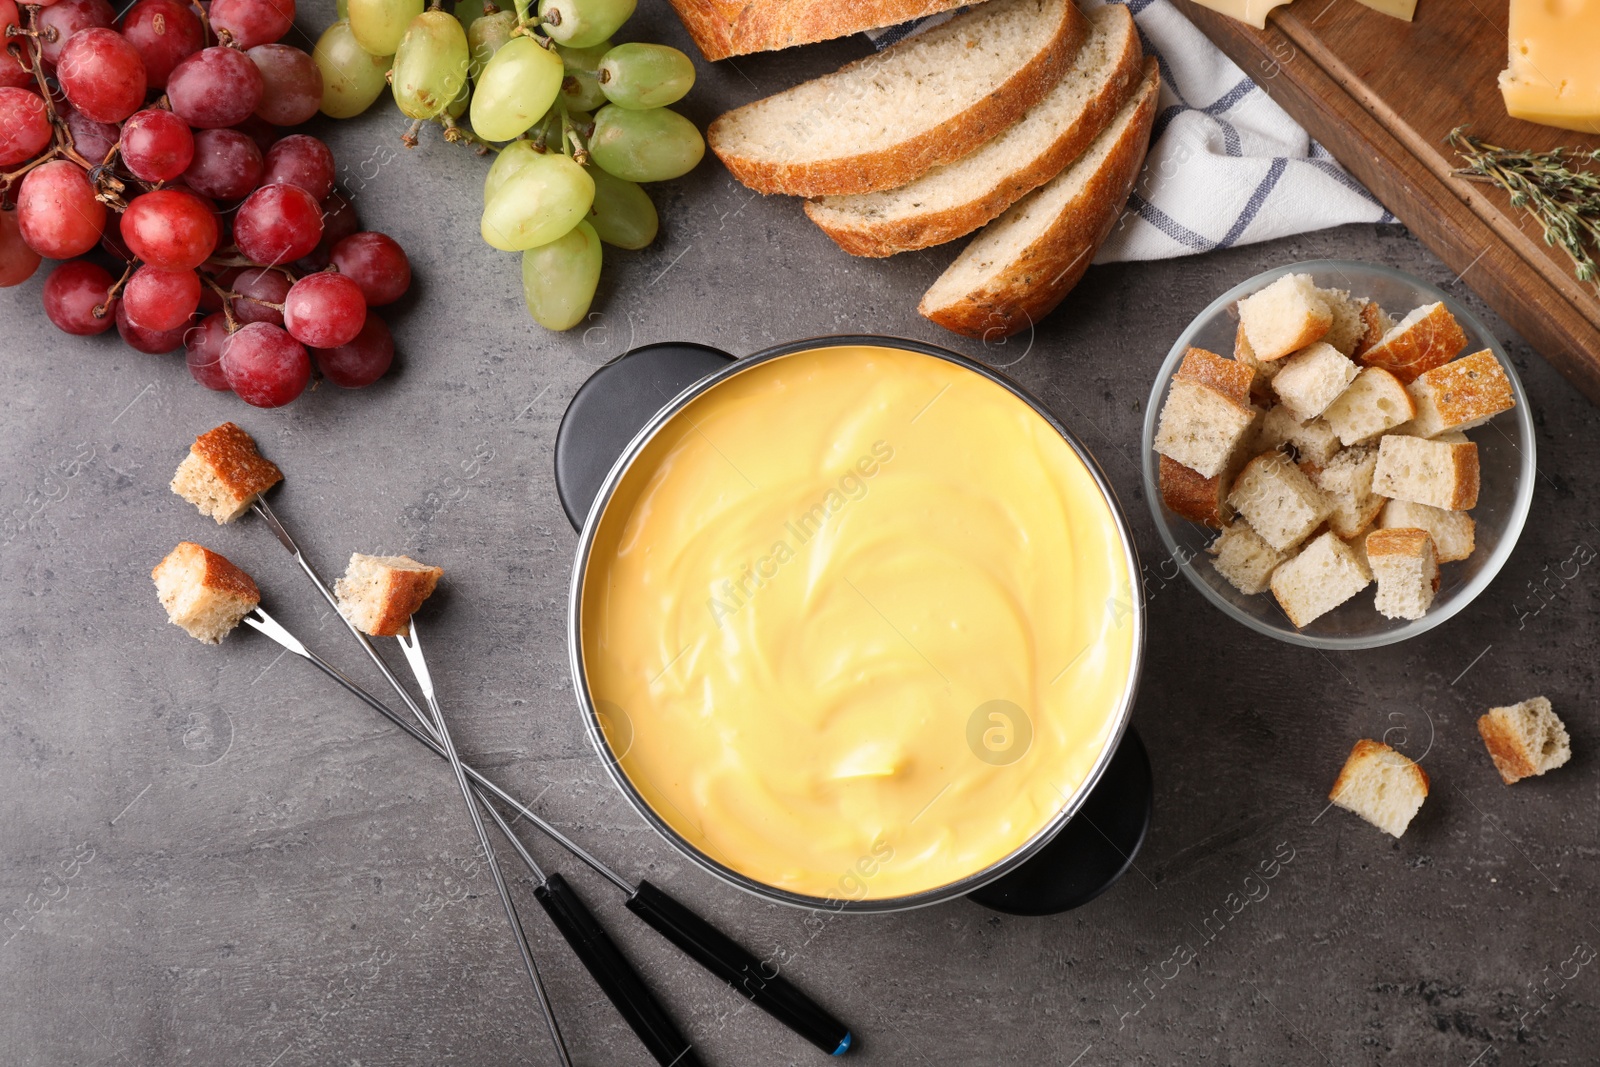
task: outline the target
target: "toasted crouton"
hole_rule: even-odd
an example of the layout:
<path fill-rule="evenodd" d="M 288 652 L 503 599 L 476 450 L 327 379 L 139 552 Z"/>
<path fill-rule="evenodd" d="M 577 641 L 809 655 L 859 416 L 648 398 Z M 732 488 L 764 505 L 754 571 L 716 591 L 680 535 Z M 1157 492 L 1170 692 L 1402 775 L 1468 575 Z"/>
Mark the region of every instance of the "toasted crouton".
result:
<path fill-rule="evenodd" d="M 1473 442 L 1454 444 L 1390 433 L 1380 440 L 1377 466 L 1374 476 L 1374 491 L 1383 496 L 1420 503 L 1448 510 L 1468 510 L 1476 505 L 1479 491 L 1479 461 L 1477 445 Z"/>
<path fill-rule="evenodd" d="M 1472 555 L 1475 545 L 1475 522 L 1466 512 L 1446 510 L 1405 500 L 1388 500 L 1378 518 L 1377 523 L 1380 528 L 1413 527 L 1427 530 L 1434 543 L 1437 562 L 1444 563 L 1467 559 Z"/>
<path fill-rule="evenodd" d="M 1355 538 L 1372 524 L 1385 506 L 1385 499 L 1372 491 L 1372 482 L 1377 460 L 1377 450 L 1372 448 L 1350 448 L 1342 451 L 1312 476 L 1313 480 L 1329 497 L 1334 508 L 1328 518 L 1329 528 L 1345 541 Z"/>
<path fill-rule="evenodd" d="M 1361 297 L 1354 297 L 1347 291 L 1335 289 L 1321 289 L 1332 315 L 1330 327 L 1322 340 L 1347 357 L 1351 356 L 1366 332 L 1366 324 L 1362 314 L 1370 301 Z"/>
<path fill-rule="evenodd" d="M 1439 583 L 1439 569 L 1431 536 L 1421 528 L 1387 528 L 1374 531 L 1365 539 L 1366 559 L 1378 586 L 1375 603 L 1377 610 L 1387 618 L 1419 619 L 1430 607 Z"/>
<path fill-rule="evenodd" d="M 1239 521 L 1226 526 L 1219 537 L 1206 550 L 1213 555 L 1212 565 L 1226 580 L 1241 592 L 1248 595 L 1260 594 L 1268 590 L 1273 571 L 1286 560 L 1287 556 L 1270 546 L 1245 522 Z"/>
<path fill-rule="evenodd" d="M 411 617 L 427 597 L 431 595 L 443 573 L 442 568 L 421 564 L 405 556 L 381 557 L 357 553 L 352 555 L 345 575 L 335 584 L 334 591 L 339 601 L 340 611 L 359 629 L 372 636 L 395 636 L 407 634 Z"/>
<path fill-rule="evenodd" d="M 1251 348 L 1247 337 L 1241 323 L 1236 332 L 1234 350 L 1234 361 L 1251 368 L 1253 375 L 1251 386 L 1251 397 L 1257 404 L 1268 406 L 1273 403 L 1275 398 L 1270 389 L 1270 381 L 1281 366 L 1281 361 L 1264 361 L 1257 358 Z"/>
<path fill-rule="evenodd" d="M 1215 477 L 1223 471 L 1255 422 L 1256 410 L 1191 379 L 1174 378 L 1161 412 L 1153 449 L 1207 477 Z"/>
<path fill-rule="evenodd" d="M 1266 362 L 1281 359 L 1324 337 L 1332 325 L 1333 315 L 1325 297 L 1308 274 L 1290 274 L 1279 278 L 1261 290 L 1239 301 L 1238 307 L 1240 322 L 1256 358 Z"/>
<path fill-rule="evenodd" d="M 152 570 L 152 576 L 161 602 L 171 622 L 204 643 L 219 644 L 260 601 L 259 589 L 249 576 L 222 556 L 194 543 L 182 542 Z"/>
<path fill-rule="evenodd" d="M 1359 360 L 1362 355 L 1380 342 L 1385 334 L 1394 327 L 1394 320 L 1375 302 L 1369 301 L 1360 309 L 1364 332 L 1351 355 Z"/>
<path fill-rule="evenodd" d="M 1301 541 L 1329 516 L 1333 507 L 1326 495 L 1283 453 L 1267 453 L 1251 459 L 1235 481 L 1227 501 L 1269 545 L 1280 551 L 1286 551 Z"/>
<path fill-rule="evenodd" d="M 1478 720 L 1478 730 L 1505 785 L 1509 785 L 1527 777 L 1541 775 L 1568 762 L 1571 752 L 1569 735 L 1547 698 L 1538 695 L 1515 705 L 1492 708 Z"/>
<path fill-rule="evenodd" d="M 1367 563 L 1345 542 L 1331 532 L 1325 532 L 1309 543 L 1299 554 L 1281 565 L 1272 574 L 1269 588 L 1295 627 L 1303 628 L 1365 589 L 1372 579 Z"/>
<path fill-rule="evenodd" d="M 1368 739 L 1360 739 L 1354 746 L 1329 795 L 1331 803 L 1357 815 L 1397 839 L 1402 835 L 1428 795 L 1430 783 L 1427 774 L 1419 766 L 1387 745 Z"/>
<path fill-rule="evenodd" d="M 1421 437 L 1434 437 L 1447 432 L 1458 432 L 1480 425 L 1499 413 L 1513 407 L 1515 402 L 1510 381 L 1491 350 L 1482 350 L 1430 370 L 1418 376 L 1406 389 L 1415 404 L 1415 418 L 1408 430 Z"/>
<path fill-rule="evenodd" d="M 1416 309 L 1395 325 L 1375 344 L 1361 353 L 1361 360 L 1364 365 L 1382 367 L 1392 373 L 1404 383 L 1409 383 L 1421 374 L 1453 359 L 1467 343 L 1466 336 L 1454 318 L 1441 302 Z"/>
<path fill-rule="evenodd" d="M 1209 387 L 1244 408 L 1250 405 L 1250 387 L 1254 378 L 1254 371 L 1249 366 L 1200 348 L 1190 347 L 1174 375 L 1175 379 L 1194 381 Z"/>
<path fill-rule="evenodd" d="M 1292 446 L 1298 459 L 1322 466 L 1329 462 L 1341 447 L 1338 437 L 1326 421 L 1319 418 L 1302 423 L 1284 405 L 1275 405 L 1267 410 L 1258 425 L 1258 430 L 1248 448 L 1256 453 L 1278 449 L 1286 444 Z"/>
<path fill-rule="evenodd" d="M 1321 415 L 1347 388 L 1360 371 L 1354 363 L 1325 342 L 1315 342 L 1287 358 L 1272 382 L 1273 390 L 1298 421 L 1305 422 Z"/>
<path fill-rule="evenodd" d="M 230 421 L 198 436 L 170 484 L 171 489 L 221 525 L 230 522 L 244 513 L 261 494 L 284 478 L 281 472 L 274 464 L 262 457 L 250 435 Z"/>
<path fill-rule="evenodd" d="M 1406 387 L 1388 371 L 1378 367 L 1367 367 L 1361 371 L 1347 389 L 1327 407 L 1322 416 L 1338 435 L 1342 443 L 1349 446 L 1371 439 L 1412 419 L 1417 410 L 1414 402 Z"/>

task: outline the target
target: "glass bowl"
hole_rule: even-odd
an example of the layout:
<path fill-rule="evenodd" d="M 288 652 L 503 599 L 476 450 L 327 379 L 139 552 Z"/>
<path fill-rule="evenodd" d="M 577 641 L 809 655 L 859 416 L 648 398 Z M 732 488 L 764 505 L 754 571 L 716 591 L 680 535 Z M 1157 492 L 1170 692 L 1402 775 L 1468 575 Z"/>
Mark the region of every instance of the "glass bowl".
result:
<path fill-rule="evenodd" d="M 1163 567 L 1177 566 L 1202 595 L 1224 613 L 1254 631 L 1295 645 L 1341 650 L 1377 647 L 1405 640 L 1437 627 L 1461 611 L 1492 581 L 1510 555 L 1530 509 L 1535 476 L 1535 443 L 1528 401 L 1522 383 L 1498 340 L 1458 301 L 1425 281 L 1386 267 L 1342 261 L 1323 260 L 1287 265 L 1254 276 L 1221 295 L 1194 319 L 1171 348 L 1151 389 L 1142 434 L 1143 479 L 1151 513 L 1167 554 Z M 1206 550 L 1217 531 L 1183 518 L 1166 507 L 1158 486 L 1158 457 L 1152 448 L 1160 413 L 1179 362 L 1190 346 L 1232 356 L 1237 325 L 1236 302 L 1288 273 L 1309 273 L 1319 286 L 1340 289 L 1375 300 L 1397 320 L 1418 306 L 1443 301 L 1469 340 L 1463 354 L 1489 349 L 1510 380 L 1516 405 L 1468 434 L 1479 446 L 1481 485 L 1478 504 L 1470 513 L 1476 524 L 1475 550 L 1470 558 L 1441 565 L 1441 584 L 1428 612 L 1420 620 L 1387 619 L 1374 609 L 1375 584 L 1301 630 L 1293 626 L 1270 592 L 1252 596 L 1239 592 L 1212 567 Z"/>

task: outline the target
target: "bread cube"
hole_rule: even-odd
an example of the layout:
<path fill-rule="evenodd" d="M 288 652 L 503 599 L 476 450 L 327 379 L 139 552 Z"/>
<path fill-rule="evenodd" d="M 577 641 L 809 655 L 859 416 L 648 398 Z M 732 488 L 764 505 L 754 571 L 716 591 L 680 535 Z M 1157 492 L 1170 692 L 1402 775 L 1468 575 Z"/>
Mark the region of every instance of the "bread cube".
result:
<path fill-rule="evenodd" d="M 221 524 L 230 522 L 242 515 L 261 494 L 283 479 L 282 473 L 274 464 L 262 457 L 250 435 L 231 422 L 227 422 L 199 436 L 178 468 L 170 485 L 173 491 Z"/>
<path fill-rule="evenodd" d="M 1262 361 L 1255 356 L 1241 324 L 1236 331 L 1234 351 L 1234 361 L 1252 369 L 1253 376 L 1250 393 L 1252 400 L 1264 406 L 1269 405 L 1275 400 L 1270 388 L 1270 381 L 1281 366 L 1281 361 Z"/>
<path fill-rule="evenodd" d="M 1430 782 L 1427 774 L 1416 764 L 1387 745 L 1367 739 L 1356 742 L 1329 795 L 1329 800 L 1335 805 L 1353 813 L 1396 838 L 1401 837 L 1428 795 Z"/>
<path fill-rule="evenodd" d="M 1288 357 L 1272 381 L 1273 390 L 1293 416 L 1302 423 L 1319 416 L 1343 393 L 1358 374 L 1360 368 L 1326 342 L 1315 342 Z"/>
<path fill-rule="evenodd" d="M 1321 292 L 1330 309 L 1332 319 L 1329 329 L 1322 340 L 1347 357 L 1351 356 L 1366 332 L 1366 323 L 1363 317 L 1363 311 L 1371 302 L 1365 298 L 1354 297 L 1347 291 L 1335 289 L 1322 289 Z"/>
<path fill-rule="evenodd" d="M 1475 549 L 1475 521 L 1463 511 L 1452 511 L 1404 500 L 1389 500 L 1380 512 L 1377 522 L 1380 528 L 1411 527 L 1427 530 L 1434 544 L 1437 562 L 1444 563 L 1468 559 Z"/>
<path fill-rule="evenodd" d="M 1349 387 L 1322 412 L 1322 417 L 1334 431 L 1345 446 L 1354 445 L 1373 438 L 1410 420 L 1417 414 L 1417 407 L 1406 387 L 1388 371 L 1377 367 L 1369 367 L 1361 370 Z"/>
<path fill-rule="evenodd" d="M 1377 451 L 1373 448 L 1351 448 L 1340 452 L 1313 476 L 1313 480 L 1330 498 L 1334 508 L 1328 518 L 1329 528 L 1341 538 L 1347 541 L 1358 536 L 1374 522 L 1385 506 L 1386 500 L 1372 491 L 1372 483 L 1377 461 Z"/>
<path fill-rule="evenodd" d="M 1394 327 L 1394 320 L 1375 302 L 1369 301 L 1360 309 L 1364 332 L 1351 355 L 1359 360 L 1362 355 L 1380 342 L 1384 335 Z"/>
<path fill-rule="evenodd" d="M 1236 479 L 1227 501 L 1268 544 L 1279 551 L 1286 551 L 1310 534 L 1332 511 L 1332 501 L 1283 453 L 1266 453 L 1251 460 Z"/>
<path fill-rule="evenodd" d="M 1162 410 L 1153 449 L 1207 477 L 1215 477 L 1224 470 L 1254 424 L 1256 411 L 1196 381 L 1175 377 Z"/>
<path fill-rule="evenodd" d="M 1226 526 L 1219 537 L 1206 550 L 1213 556 L 1212 565 L 1220 575 L 1242 593 L 1253 596 L 1268 591 L 1272 572 L 1289 557 L 1267 544 L 1247 523 L 1240 521 Z"/>
<path fill-rule="evenodd" d="M 1163 500 L 1169 509 L 1188 520 L 1220 529 L 1233 515 L 1226 501 L 1229 478 L 1227 471 L 1213 478 L 1206 478 L 1166 456 L 1158 456 L 1158 483 Z"/>
<path fill-rule="evenodd" d="M 1329 462 L 1341 449 L 1341 443 L 1329 424 L 1319 418 L 1302 423 L 1282 404 L 1267 409 L 1249 450 L 1256 452 L 1275 450 L 1286 444 L 1292 446 L 1298 458 L 1320 466 Z"/>
<path fill-rule="evenodd" d="M 1431 536 L 1422 528 L 1397 528 L 1376 529 L 1365 540 L 1366 559 L 1377 583 L 1375 607 L 1386 618 L 1420 619 L 1430 607 L 1439 584 L 1439 568 Z"/>
<path fill-rule="evenodd" d="M 1255 374 L 1251 367 L 1203 349 L 1190 347 L 1174 375 L 1175 379 L 1193 381 L 1208 387 L 1243 407 L 1250 405 L 1250 388 Z"/>
<path fill-rule="evenodd" d="M 1240 324 L 1257 359 L 1269 362 L 1283 358 L 1324 337 L 1332 325 L 1333 315 L 1325 297 L 1308 274 L 1290 274 L 1279 278 L 1261 290 L 1241 300 L 1238 305 Z"/>
<path fill-rule="evenodd" d="M 1300 553 L 1277 568 L 1271 576 L 1270 587 L 1279 604 L 1296 628 L 1303 628 L 1365 589 L 1372 579 L 1367 563 L 1345 542 L 1331 532 L 1325 532 L 1309 543 Z"/>
<path fill-rule="evenodd" d="M 1527 777 L 1541 775 L 1568 762 L 1571 752 L 1569 734 L 1546 697 L 1537 696 L 1512 706 L 1492 708 L 1478 720 L 1478 728 L 1490 755 L 1505 784 L 1509 785 Z"/>
<path fill-rule="evenodd" d="M 1448 510 L 1467 510 L 1476 505 L 1479 489 L 1479 463 L 1477 445 L 1471 441 L 1455 444 L 1390 433 L 1380 440 L 1377 466 L 1374 475 L 1374 491 L 1383 496 L 1420 503 Z"/>
<path fill-rule="evenodd" d="M 443 573 L 441 568 L 422 564 L 404 556 L 381 557 L 354 553 L 351 557 L 345 574 L 334 586 L 341 613 L 359 629 L 372 636 L 397 636 L 409 633 L 410 618 L 435 588 Z"/>
<path fill-rule="evenodd" d="M 259 589 L 250 577 L 222 556 L 194 543 L 182 541 L 151 572 L 160 601 L 167 612 L 169 621 L 204 643 L 219 644 L 260 601 Z"/>
<path fill-rule="evenodd" d="M 1458 432 L 1480 425 L 1499 413 L 1513 407 L 1515 402 L 1510 381 L 1491 350 L 1483 350 L 1442 365 L 1420 375 L 1406 388 L 1415 406 L 1415 418 L 1408 430 L 1417 436 L 1433 438 L 1448 432 Z"/>
<path fill-rule="evenodd" d="M 1388 330 L 1379 341 L 1360 354 L 1363 365 L 1381 367 L 1391 372 L 1403 383 L 1409 383 L 1423 373 L 1452 360 L 1466 344 L 1467 338 L 1457 322 L 1441 302 L 1417 308 Z"/>

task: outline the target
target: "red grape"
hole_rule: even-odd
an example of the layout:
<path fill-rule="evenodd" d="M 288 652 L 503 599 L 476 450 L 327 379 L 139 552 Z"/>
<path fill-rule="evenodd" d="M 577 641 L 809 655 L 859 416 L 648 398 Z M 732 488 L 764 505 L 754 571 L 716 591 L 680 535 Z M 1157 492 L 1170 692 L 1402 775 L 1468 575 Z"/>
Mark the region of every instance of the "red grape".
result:
<path fill-rule="evenodd" d="M 31 71 L 26 69 L 17 56 L 28 56 L 24 38 L 6 38 L 6 32 L 9 27 L 21 25 L 20 14 L 15 0 L 0 0 L 0 86 L 13 87 L 33 87 L 36 83 Z M 16 54 L 12 54 L 11 48 L 18 50 Z"/>
<path fill-rule="evenodd" d="M 17 202 L 21 235 L 29 246 L 42 255 L 54 259 L 69 259 L 87 252 L 98 243 L 106 221 L 107 208 L 95 198 L 95 190 L 83 168 L 67 160 L 55 160 L 33 169 L 23 178 Z"/>
<path fill-rule="evenodd" d="M 281 135 L 277 128 L 259 117 L 254 115 L 237 124 L 233 128 L 251 137 L 264 157 Z"/>
<path fill-rule="evenodd" d="M 366 318 L 366 305 L 359 286 L 339 273 L 325 272 L 304 276 L 293 284 L 284 302 L 284 326 L 291 336 L 310 347 L 321 348 L 334 348 L 351 342 L 360 331 Z"/>
<path fill-rule="evenodd" d="M 169 353 L 182 346 L 187 327 L 183 325 L 171 330 L 161 331 L 147 329 L 134 323 L 128 318 L 125 303 L 118 301 L 115 319 L 119 334 L 125 343 L 136 350 L 147 354 L 158 355 Z"/>
<path fill-rule="evenodd" d="M 323 234 L 316 249 L 295 262 L 302 273 L 311 273 L 325 269 L 330 264 L 332 248 L 342 240 L 360 230 L 360 223 L 353 205 L 335 190 L 322 200 L 323 224 Z"/>
<path fill-rule="evenodd" d="M 294 134 L 277 141 L 266 155 L 262 184 L 284 183 L 301 187 L 319 201 L 327 197 L 332 191 L 335 178 L 335 163 L 331 150 L 319 139 L 305 134 Z"/>
<path fill-rule="evenodd" d="M 227 30 L 237 48 L 250 49 L 259 45 L 277 41 L 287 33 L 295 16 L 295 0 L 213 0 L 210 9 L 210 22 L 215 31 Z"/>
<path fill-rule="evenodd" d="M 209 389 L 220 391 L 231 391 L 222 368 L 222 351 L 228 335 L 225 315 L 215 312 L 185 332 L 184 342 L 188 370 L 197 382 Z"/>
<path fill-rule="evenodd" d="M 222 128 L 236 125 L 252 115 L 261 101 L 264 83 L 259 69 L 244 53 L 225 47 L 209 47 L 187 57 L 170 73 L 167 84 L 168 99 L 173 112 L 192 126 L 199 128 Z"/>
<path fill-rule="evenodd" d="M 87 336 L 106 332 L 115 322 L 116 298 L 106 296 L 115 282 L 110 274 L 99 266 L 84 260 L 71 260 L 56 267 L 45 281 L 42 294 L 44 310 L 51 321 L 60 329 L 70 334 Z M 107 305 L 102 317 L 95 317 L 94 310 L 98 305 Z"/>
<path fill-rule="evenodd" d="M 196 196 L 186 190 L 169 188 L 145 193 L 134 198 L 122 215 L 120 226 L 122 236 L 131 251 L 147 264 L 171 270 L 193 269 L 201 264 L 215 249 L 218 236 L 217 222 L 210 208 Z"/>
<path fill-rule="evenodd" d="M 244 133 L 229 128 L 197 131 L 193 137 L 194 146 L 193 159 L 183 177 L 183 182 L 196 192 L 225 201 L 241 200 L 259 185 L 263 169 L 262 156 L 254 141 Z"/>
<path fill-rule="evenodd" d="M 314 250 L 322 234 L 321 211 L 317 200 L 300 187 L 281 183 L 261 186 L 239 206 L 234 223 L 235 242 L 241 253 L 255 262 L 266 265 L 292 262 Z"/>
<path fill-rule="evenodd" d="M 0 168 L 7 168 L 34 158 L 51 142 L 53 132 L 43 100 L 38 94 L 22 88 L 0 87 Z"/>
<path fill-rule="evenodd" d="M 0 287 L 16 286 L 31 277 L 37 269 L 42 257 L 25 243 L 20 231 L 17 211 L 7 208 L 0 207 Z"/>
<path fill-rule="evenodd" d="M 57 77 L 63 92 L 75 108 L 89 118 L 99 122 L 116 123 L 125 119 L 143 106 L 147 87 L 143 63 L 137 51 L 116 31 L 101 26 L 75 32 L 61 52 L 57 68 Z"/>
<path fill-rule="evenodd" d="M 40 12 L 37 20 L 41 53 L 47 66 L 57 66 L 63 49 L 73 35 L 81 30 L 94 27 L 111 27 L 115 21 L 115 12 L 107 0 L 60 0 L 56 4 Z"/>
<path fill-rule="evenodd" d="M 90 163 L 99 163 L 105 160 L 121 137 L 120 127 L 115 124 L 95 121 L 80 113 L 67 102 L 58 100 L 56 106 L 58 117 L 63 120 L 72 136 L 74 149 Z"/>
<path fill-rule="evenodd" d="M 145 265 L 135 270 L 123 289 L 122 300 L 129 322 L 148 330 L 167 331 L 186 324 L 198 307 L 202 286 L 200 278 L 193 270 L 171 271 Z"/>
<path fill-rule="evenodd" d="M 369 306 L 383 306 L 402 297 L 409 287 L 411 274 L 408 258 L 399 244 L 385 234 L 374 232 L 361 232 L 343 239 L 332 249 L 332 262 L 339 272 L 355 281 L 360 288 Z"/>
<path fill-rule="evenodd" d="M 269 268 L 247 268 L 239 272 L 227 288 L 238 295 L 232 301 L 232 308 L 235 319 L 242 323 L 263 322 L 281 326 L 284 322 L 283 305 L 291 286 L 289 279 L 282 271 Z"/>
<path fill-rule="evenodd" d="M 361 330 L 353 340 L 339 347 L 316 350 L 314 354 L 318 365 L 325 377 L 336 385 L 347 388 L 359 388 L 370 384 L 386 373 L 392 364 L 394 347 L 390 331 L 379 315 L 369 312 Z"/>
<path fill-rule="evenodd" d="M 257 116 L 276 126 L 294 126 L 306 122 L 318 112 L 322 100 L 323 80 L 320 70 L 309 54 L 293 46 L 273 43 L 251 47 L 247 53 L 260 70 L 265 85 L 262 100 L 256 112 Z"/>
<path fill-rule="evenodd" d="M 193 8 L 179 0 L 139 0 L 122 16 L 121 31 L 139 53 L 145 68 L 147 81 L 151 88 L 165 88 L 172 71 L 183 59 L 204 47 L 205 41 L 204 29 Z"/>
<path fill-rule="evenodd" d="M 128 168 L 137 178 L 150 183 L 172 181 L 187 170 L 195 154 L 195 139 L 188 126 L 170 111 L 148 108 L 135 114 L 124 123 L 121 136 L 121 155 Z"/>
<path fill-rule="evenodd" d="M 226 339 L 222 352 L 222 367 L 228 386 L 250 405 L 261 407 L 278 407 L 290 402 L 300 395 L 310 380 L 311 364 L 305 348 L 280 327 L 260 322 L 246 325 Z"/>

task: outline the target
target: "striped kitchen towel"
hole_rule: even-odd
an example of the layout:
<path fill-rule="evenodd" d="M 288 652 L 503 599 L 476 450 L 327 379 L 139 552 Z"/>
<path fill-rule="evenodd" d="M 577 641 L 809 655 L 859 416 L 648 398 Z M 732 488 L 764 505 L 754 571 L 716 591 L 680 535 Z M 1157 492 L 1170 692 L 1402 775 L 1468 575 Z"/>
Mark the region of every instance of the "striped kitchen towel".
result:
<path fill-rule="evenodd" d="M 1165 259 L 1357 222 L 1394 222 L 1394 217 L 1253 81 L 1167 0 L 1122 0 L 1134 15 L 1146 55 L 1156 57 L 1161 69 L 1161 96 L 1147 165 L 1131 197 L 1123 223 L 1101 249 L 1095 262 Z M 871 34 L 880 49 L 948 18 L 948 13 Z M 1268 64 L 1250 74 L 1262 82 L 1278 75 L 1277 67 Z M 1098 7 L 1106 0 L 1078 0 L 1084 8 Z"/>

